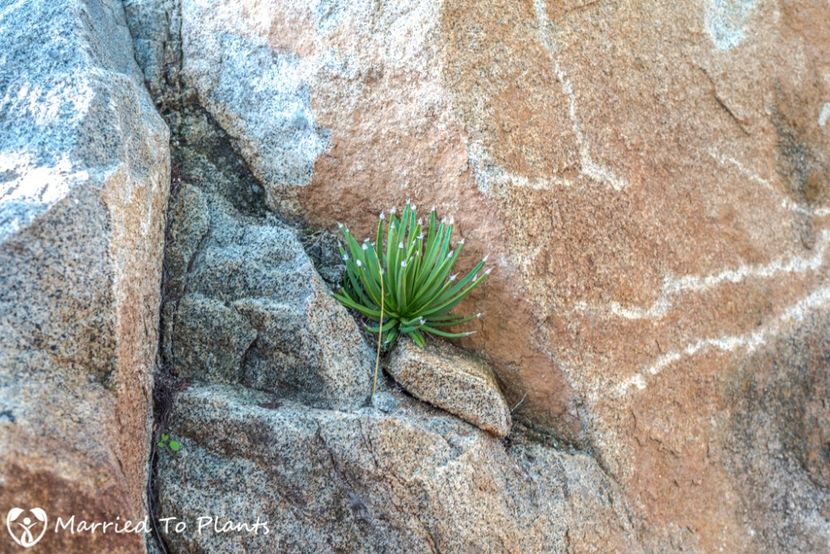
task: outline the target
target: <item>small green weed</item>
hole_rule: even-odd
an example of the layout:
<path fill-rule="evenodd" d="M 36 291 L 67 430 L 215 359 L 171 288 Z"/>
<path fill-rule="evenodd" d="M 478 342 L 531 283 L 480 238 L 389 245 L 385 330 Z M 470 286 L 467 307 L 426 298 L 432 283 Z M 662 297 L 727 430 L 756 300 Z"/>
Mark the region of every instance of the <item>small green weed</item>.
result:
<path fill-rule="evenodd" d="M 174 453 L 177 453 L 181 450 L 182 446 L 180 442 L 176 440 L 170 438 L 168 434 L 165 433 L 161 435 L 161 440 L 158 441 L 157 446 L 161 451 L 166 449 Z"/>

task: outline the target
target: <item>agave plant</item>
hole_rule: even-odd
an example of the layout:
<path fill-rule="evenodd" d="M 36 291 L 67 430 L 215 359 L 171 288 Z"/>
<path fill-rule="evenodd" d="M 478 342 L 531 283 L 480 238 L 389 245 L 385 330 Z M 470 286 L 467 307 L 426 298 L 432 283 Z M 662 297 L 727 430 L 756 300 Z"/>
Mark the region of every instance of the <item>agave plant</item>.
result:
<path fill-rule="evenodd" d="M 392 346 L 400 335 L 408 335 L 418 346 L 425 346 L 425 337 L 431 335 L 449 338 L 467 337 L 472 332 L 451 332 L 447 329 L 480 317 L 480 313 L 470 317 L 451 313 L 467 295 L 487 278 L 492 269 L 484 269 L 487 256 L 462 278 L 452 271 L 464 244 L 463 239 L 451 248 L 453 220 L 439 219 L 433 207 L 425 225 L 423 219 L 417 217 L 416 206 L 407 201 L 399 219 L 394 208 L 390 212 L 388 222 L 384 213 L 380 214 L 374 243 L 367 238 L 360 244 L 345 226 L 340 225 L 345 245 L 340 252 L 346 266 L 343 288 L 334 296 L 343 304 L 376 322 L 369 330 L 378 334 L 386 346 Z"/>

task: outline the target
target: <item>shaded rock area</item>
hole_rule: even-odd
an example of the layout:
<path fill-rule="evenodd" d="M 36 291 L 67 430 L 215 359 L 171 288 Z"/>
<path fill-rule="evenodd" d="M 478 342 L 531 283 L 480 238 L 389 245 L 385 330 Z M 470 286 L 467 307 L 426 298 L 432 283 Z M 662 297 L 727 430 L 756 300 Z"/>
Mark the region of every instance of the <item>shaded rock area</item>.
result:
<path fill-rule="evenodd" d="M 370 385 L 372 355 L 352 317 L 335 301 L 300 243 L 296 231 L 263 208 L 260 189 L 239 163 L 222 163 L 234 154 L 228 149 L 226 137 L 203 111 L 194 107 L 180 111 L 177 129 L 179 145 L 174 157 L 178 180 L 171 204 L 171 218 L 167 248 L 163 345 L 166 368 L 179 379 L 218 383 L 237 383 L 324 408 L 351 408 L 366 402 Z"/>
<path fill-rule="evenodd" d="M 161 510 L 192 521 L 204 514 L 221 514 L 229 520 L 269 521 L 269 534 L 221 534 L 208 529 L 200 535 L 168 533 L 165 538 L 175 551 L 200 552 L 280 551 L 289 552 L 641 552 L 619 489 L 603 474 L 591 456 L 549 448 L 516 435 L 509 447 L 482 431 L 394 390 L 384 391 L 394 398 L 396 407 L 388 414 L 371 407 L 345 412 L 311 408 L 251 390 L 217 385 L 191 388 L 178 395 L 171 413 L 171 432 L 183 442 L 179 454 L 163 456 L 159 465 Z"/>
<path fill-rule="evenodd" d="M 420 348 L 407 339 L 402 339 L 385 365 L 386 371 L 408 392 L 423 401 L 438 407 L 463 419 L 499 437 L 508 436 L 511 426 L 510 411 L 502 395 L 491 368 L 484 362 L 447 344 L 428 344 L 426 348 Z"/>
<path fill-rule="evenodd" d="M 754 549 L 784 552 L 820 552 L 827 549 L 826 522 L 830 515 L 830 418 L 827 411 L 830 398 L 830 336 L 818 330 L 830 328 L 830 318 L 821 315 L 794 333 L 792 337 L 775 343 L 774 353 L 756 357 L 738 368 L 735 378 L 728 385 L 734 407 L 729 423 L 737 440 L 724 449 L 727 469 L 749 494 L 744 497 L 739 508 L 741 516 L 754 529 Z M 762 515 L 772 512 L 781 513 L 780 517 L 772 521 Z"/>
<path fill-rule="evenodd" d="M 170 179 L 169 132 L 143 85 L 120 1 L 106 0 L 39 0 L 5 3 L 0 11 L 0 344 L 0 509 L 4 515 L 12 506 L 43 508 L 50 518 L 74 516 L 89 520 L 139 519 L 147 515 L 146 501 L 153 378 L 158 341 L 159 282 L 161 277 L 164 223 Z M 143 552 L 143 535 L 80 535 L 47 533 L 37 548 L 53 552 Z M 15 548 L 4 530 L 1 549 Z"/>

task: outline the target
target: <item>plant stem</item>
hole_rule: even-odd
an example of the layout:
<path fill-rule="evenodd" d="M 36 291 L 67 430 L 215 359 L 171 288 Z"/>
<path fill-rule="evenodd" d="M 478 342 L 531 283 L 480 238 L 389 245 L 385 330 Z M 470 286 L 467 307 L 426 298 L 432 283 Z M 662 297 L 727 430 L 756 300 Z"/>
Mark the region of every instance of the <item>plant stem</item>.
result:
<path fill-rule="evenodd" d="M 384 299 L 385 295 L 384 288 L 384 273 L 380 263 L 380 259 L 378 256 L 377 261 L 380 277 L 380 317 L 378 327 L 378 338 L 376 352 L 375 368 L 371 394 L 370 397 L 373 397 L 376 390 L 379 371 L 380 355 L 382 343 L 384 310 Z"/>

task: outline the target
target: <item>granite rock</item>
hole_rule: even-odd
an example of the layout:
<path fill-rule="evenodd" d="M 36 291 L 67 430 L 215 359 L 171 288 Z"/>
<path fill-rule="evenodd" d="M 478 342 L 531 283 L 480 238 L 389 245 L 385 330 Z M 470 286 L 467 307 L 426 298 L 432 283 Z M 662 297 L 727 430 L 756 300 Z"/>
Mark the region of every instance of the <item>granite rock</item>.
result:
<path fill-rule="evenodd" d="M 371 234 L 379 212 L 407 198 L 453 215 L 466 244 L 461 271 L 489 251 L 497 266 L 490 280 L 466 302 L 485 314 L 461 346 L 480 351 L 492 364 L 515 418 L 593 452 L 630 498 L 640 530 L 652 550 L 775 551 L 782 543 L 813 545 L 830 538 L 827 512 L 790 510 L 778 492 L 760 500 L 747 471 L 781 474 L 771 449 L 735 433 L 799 437 L 813 445 L 822 435 L 805 433 L 783 407 L 764 417 L 739 408 L 731 384 L 745 378 L 746 367 L 760 367 L 759 383 L 775 383 L 777 401 L 805 399 L 800 382 L 776 381 L 781 365 L 803 363 L 780 349 L 804 334 L 827 335 L 818 324 L 830 313 L 830 187 L 830 80 L 829 5 L 813 2 L 660 1 L 656 3 L 439 1 L 316 3 L 285 1 L 181 1 L 181 82 L 229 132 L 260 180 L 268 206 L 326 229 L 345 221 L 358 236 Z M 266 106 L 239 101 L 244 89 L 267 83 L 278 91 Z M 797 450 L 815 452 L 791 469 L 810 483 L 821 451 L 803 444 Z M 288 144 L 261 148 L 269 129 Z M 827 407 L 810 400 L 812 418 L 827 418 Z M 740 444 L 739 462 L 720 453 Z M 749 504 L 761 511 L 749 518 L 742 515 Z M 734 420 L 746 416 L 746 428 Z"/>
<path fill-rule="evenodd" d="M 206 108 L 228 134 L 237 150 L 241 153 L 258 179 L 273 185 L 266 190 L 273 195 L 277 188 L 304 186 L 310 184 L 315 160 L 328 149 L 328 132 L 316 124 L 303 68 L 296 53 L 273 50 L 268 42 L 238 29 L 226 28 L 218 34 L 212 25 L 190 25 L 191 17 L 222 18 L 226 10 L 233 17 L 236 7 L 227 10 L 220 4 L 183 0 L 182 5 L 183 22 L 186 13 L 188 24 L 181 27 L 182 57 L 181 77 L 198 96 L 199 103 Z M 192 55 L 196 49 L 201 55 Z"/>
<path fill-rule="evenodd" d="M 122 518 L 140 519 L 145 516 L 154 368 L 158 342 L 159 299 L 166 205 L 170 179 L 169 130 L 156 112 L 135 61 L 121 3 L 113 0 L 35 0 L 3 4 L 0 18 L 0 280 L 0 506 L 41 506 L 51 518 L 71 515 L 90 520 Z M 48 533 L 38 547 L 54 552 L 142 552 L 145 548 L 142 535 L 77 536 Z"/>
<path fill-rule="evenodd" d="M 408 340 L 400 340 L 384 367 L 400 386 L 419 399 L 442 409 L 470 423 L 499 437 L 508 436 L 511 426 L 511 415 L 492 370 L 484 361 L 447 344 L 429 344 L 422 349 Z"/>
<path fill-rule="evenodd" d="M 174 335 L 172 342 L 174 364 L 172 370 L 176 376 L 186 379 L 199 379 L 212 382 L 237 383 L 241 381 L 244 356 L 248 349 L 257 337 L 257 331 L 242 313 L 221 301 L 198 293 L 190 293 L 181 298 L 176 305 L 173 325 Z"/>
<path fill-rule="evenodd" d="M 179 453 L 163 455 L 159 463 L 160 511 L 191 522 L 206 514 L 221 514 L 221 522 L 267 522 L 269 532 L 215 533 L 210 525 L 203 533 L 166 533 L 165 540 L 174 550 L 193 552 L 250 552 L 270 550 L 297 552 L 641 552 L 624 500 L 593 458 L 583 453 L 570 453 L 517 437 L 508 448 L 487 433 L 392 389 L 386 392 L 395 397 L 396 408 L 387 413 L 368 407 L 344 412 L 310 408 L 260 392 L 222 385 L 187 388 L 174 401 L 171 432 L 183 445 Z"/>
<path fill-rule="evenodd" d="M 181 181 L 172 201 L 165 302 L 165 364 L 175 377 L 209 383 L 240 383 L 319 407 L 343 408 L 361 405 L 369 399 L 373 356 L 354 320 L 334 298 L 301 244 L 296 230 L 264 209 L 262 197 L 246 172 L 246 168 L 206 153 L 228 139 L 203 112 L 182 113 L 179 132 L 188 146 L 177 150 L 175 156 Z"/>

